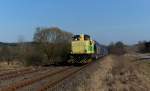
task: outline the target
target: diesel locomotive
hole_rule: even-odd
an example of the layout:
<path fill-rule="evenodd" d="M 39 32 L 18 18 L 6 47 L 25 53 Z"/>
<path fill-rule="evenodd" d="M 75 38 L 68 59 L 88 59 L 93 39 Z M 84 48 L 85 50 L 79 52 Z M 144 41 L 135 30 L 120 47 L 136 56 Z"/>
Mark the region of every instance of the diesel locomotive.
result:
<path fill-rule="evenodd" d="M 93 59 L 97 59 L 104 56 L 108 54 L 108 51 L 106 47 L 102 45 L 101 45 L 97 42 L 94 40 L 92 40 L 90 36 L 85 34 L 80 34 L 82 35 L 75 35 L 72 37 L 71 48 L 71 58 L 74 59 L 75 64 L 76 63 L 87 63 L 87 59 L 91 58 Z"/>

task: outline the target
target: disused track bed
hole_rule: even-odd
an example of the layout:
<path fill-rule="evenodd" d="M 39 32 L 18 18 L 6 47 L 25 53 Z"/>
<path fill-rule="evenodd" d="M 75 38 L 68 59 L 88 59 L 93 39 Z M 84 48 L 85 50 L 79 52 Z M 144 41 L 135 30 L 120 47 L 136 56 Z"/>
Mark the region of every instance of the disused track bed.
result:
<path fill-rule="evenodd" d="M 12 71 L 15 71 L 15 69 L 0 69 L 0 74 L 4 74 Z"/>
<path fill-rule="evenodd" d="M 0 78 L 4 77 L 5 76 L 16 74 L 22 72 L 31 70 L 30 66 L 29 68 L 23 68 L 18 70 L 14 70 L 8 71 L 0 72 Z"/>
<path fill-rule="evenodd" d="M 27 70 L 20 71 L 16 72 L 18 71 L 14 72 L 12 72 L 12 74 L 5 75 L 0 77 L 0 80 L 7 80 L 15 78 L 23 75 L 33 73 L 41 70 L 43 69 L 33 69 L 35 68 Z"/>
<path fill-rule="evenodd" d="M 60 68 L 56 70 L 57 69 L 53 70 L 55 69 L 51 70 L 42 71 L 38 71 L 42 73 L 36 73 L 36 71 L 34 75 L 30 74 L 32 75 L 28 76 L 28 79 L 22 79 L 22 78 L 18 81 L 10 82 L 12 83 L 6 86 L 0 86 L 1 90 L 0 88 L 0 91 L 39 91 L 37 90 L 42 91 L 44 91 L 56 85 L 62 81 L 73 75 L 86 67 L 88 65 L 85 65 L 81 67 L 68 67 Z"/>
<path fill-rule="evenodd" d="M 18 72 L 18 74 L 16 74 L 5 76 L 1 78 L 0 79 L 0 88 L 2 88 L 9 85 L 23 80 L 28 79 L 30 79 L 33 75 L 33 77 L 38 75 L 39 74 L 45 73 L 44 72 L 48 69 L 46 68 L 34 68 L 28 71 L 22 72 Z"/>
<path fill-rule="evenodd" d="M 33 74 L 32 73 L 29 77 L 27 73 L 27 79 L 23 79 L 22 77 L 20 78 L 15 78 L 19 81 L 15 81 L 11 82 L 7 85 L 6 86 L 7 82 L 4 86 L 0 86 L 0 91 L 17 91 L 17 89 L 20 89 L 24 87 L 28 87 L 28 86 L 32 85 L 32 84 L 37 82 L 38 84 L 38 80 L 39 81 L 48 77 L 57 73 L 61 72 L 63 70 L 68 69 L 68 67 L 61 68 L 59 66 L 56 70 L 56 68 L 51 68 L 53 69 L 50 68 L 44 71 L 40 70 L 42 71 L 39 71 L 39 73 Z"/>

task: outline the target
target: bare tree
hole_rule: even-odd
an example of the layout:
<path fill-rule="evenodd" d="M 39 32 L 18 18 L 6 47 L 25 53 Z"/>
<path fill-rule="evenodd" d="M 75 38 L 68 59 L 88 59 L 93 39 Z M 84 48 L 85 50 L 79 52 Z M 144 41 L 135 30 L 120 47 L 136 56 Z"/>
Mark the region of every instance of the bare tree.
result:
<path fill-rule="evenodd" d="M 37 28 L 37 30 L 34 36 L 34 41 L 37 42 L 45 42 L 46 44 L 46 42 L 50 43 L 54 43 L 67 42 L 70 40 L 71 40 L 72 34 L 68 32 L 63 31 L 60 29 L 56 27 L 51 27 L 53 28 Z"/>
<path fill-rule="evenodd" d="M 37 28 L 37 30 L 34 36 L 34 43 L 35 41 L 38 45 L 38 49 L 37 50 L 45 55 L 46 58 L 44 58 L 48 60 L 46 61 L 50 63 L 55 63 L 57 58 L 58 60 L 60 61 L 64 59 L 61 58 L 65 58 L 68 55 L 66 55 L 69 51 L 69 46 L 70 46 L 69 44 L 71 40 L 72 34 L 68 32 L 63 31 L 60 29 L 56 27 L 51 27 L 53 28 Z M 60 58 L 62 59 L 58 59 L 58 58 Z"/>
<path fill-rule="evenodd" d="M 18 59 L 21 63 L 25 64 L 25 60 L 26 62 L 25 58 L 27 54 L 27 46 L 26 46 L 24 37 L 20 35 L 18 38 L 18 45 L 16 46 L 18 50 L 17 51 L 17 61 Z"/>

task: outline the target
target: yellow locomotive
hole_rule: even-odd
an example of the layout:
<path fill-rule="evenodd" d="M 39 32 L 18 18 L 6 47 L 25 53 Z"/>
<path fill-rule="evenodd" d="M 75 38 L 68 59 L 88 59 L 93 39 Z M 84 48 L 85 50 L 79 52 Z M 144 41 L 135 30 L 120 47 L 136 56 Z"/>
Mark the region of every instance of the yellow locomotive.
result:
<path fill-rule="evenodd" d="M 95 41 L 91 39 L 89 35 L 86 35 L 82 34 L 80 35 L 75 35 L 72 37 L 71 48 L 71 58 L 74 59 L 75 64 L 76 63 L 84 63 L 82 62 L 86 63 L 88 61 L 86 60 L 90 58 L 94 58 L 96 59 L 101 57 L 107 54 L 108 52 L 106 47 L 99 44 Z"/>
<path fill-rule="evenodd" d="M 94 49 L 94 41 L 90 39 L 90 36 L 81 34 L 82 35 L 75 35 L 72 40 L 71 46 L 71 50 L 72 50 L 71 54 L 93 54 L 95 52 Z"/>

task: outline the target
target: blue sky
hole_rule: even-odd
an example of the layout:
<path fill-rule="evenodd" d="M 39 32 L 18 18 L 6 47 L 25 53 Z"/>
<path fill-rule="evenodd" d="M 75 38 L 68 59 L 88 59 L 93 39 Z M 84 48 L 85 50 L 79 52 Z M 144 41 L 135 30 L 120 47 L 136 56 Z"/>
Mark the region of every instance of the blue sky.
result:
<path fill-rule="evenodd" d="M 55 26 L 59 27 L 64 30 L 77 34 L 84 33 L 91 35 L 94 39 L 100 42 L 100 43 L 107 44 L 113 41 L 124 41 L 125 43 L 132 44 L 138 42 L 136 41 L 145 40 L 150 40 L 150 1 L 148 0 L 0 0 L 0 41 L 5 42 L 16 42 L 20 36 L 23 36 L 26 41 L 31 41 L 36 28 L 37 27 L 50 27 Z"/>

